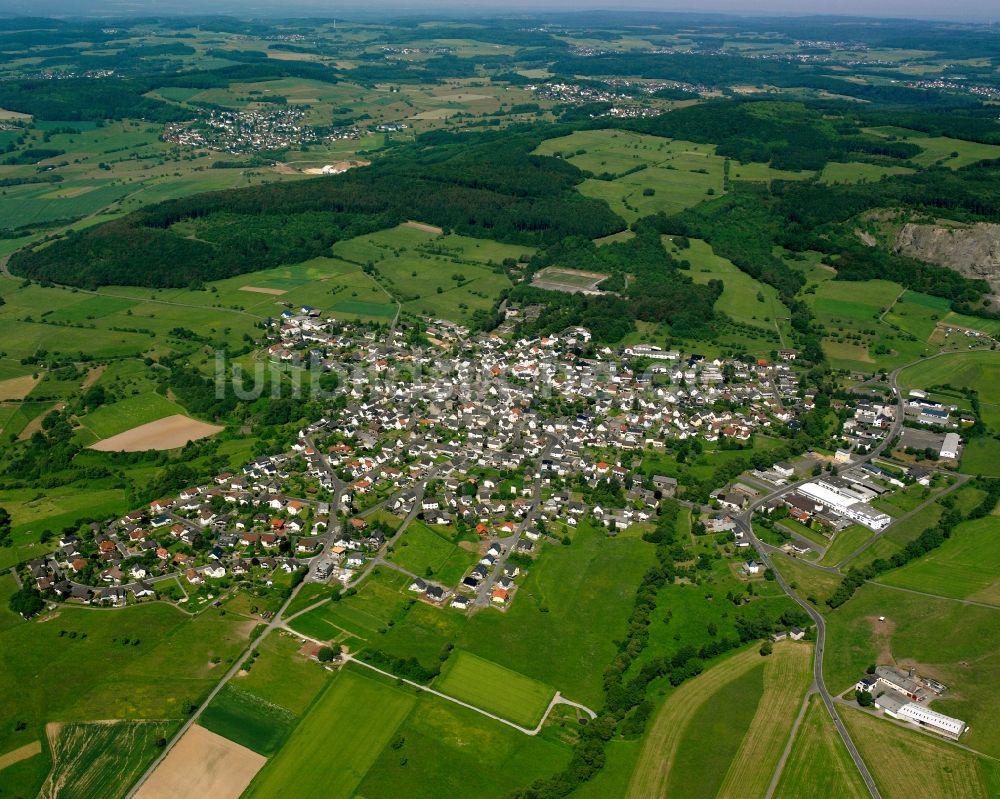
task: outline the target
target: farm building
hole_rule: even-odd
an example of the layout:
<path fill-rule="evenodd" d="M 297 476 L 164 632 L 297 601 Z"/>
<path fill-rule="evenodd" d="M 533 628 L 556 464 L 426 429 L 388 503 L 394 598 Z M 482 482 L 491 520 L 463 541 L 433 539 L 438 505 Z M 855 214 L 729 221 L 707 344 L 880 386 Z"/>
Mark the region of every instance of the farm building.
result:
<path fill-rule="evenodd" d="M 929 729 L 950 738 L 957 740 L 966 729 L 965 722 L 942 714 L 916 703 L 911 702 L 905 705 L 896 712 L 896 717 Z"/>

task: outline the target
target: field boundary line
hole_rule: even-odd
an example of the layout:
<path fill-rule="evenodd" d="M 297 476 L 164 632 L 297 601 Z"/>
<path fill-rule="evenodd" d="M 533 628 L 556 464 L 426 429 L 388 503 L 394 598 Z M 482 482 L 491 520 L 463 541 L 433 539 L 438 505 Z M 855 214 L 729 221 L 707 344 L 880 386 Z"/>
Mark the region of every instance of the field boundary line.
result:
<path fill-rule="evenodd" d="M 797 738 L 799 729 L 810 704 L 811 697 L 815 694 L 811 687 L 806 693 L 792 727 L 786 745 L 773 774 L 764 799 L 772 799 L 790 755 L 794 744 Z"/>

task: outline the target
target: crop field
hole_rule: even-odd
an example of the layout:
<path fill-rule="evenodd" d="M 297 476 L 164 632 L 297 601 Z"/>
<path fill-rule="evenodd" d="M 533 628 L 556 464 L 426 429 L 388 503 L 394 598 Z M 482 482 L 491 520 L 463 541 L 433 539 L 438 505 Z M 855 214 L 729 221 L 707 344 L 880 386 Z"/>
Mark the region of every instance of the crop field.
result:
<path fill-rule="evenodd" d="M 725 659 L 702 674 L 684 683 L 666 699 L 650 722 L 639 758 L 636 764 L 626 795 L 631 799 L 657 799 L 665 795 L 671 774 L 679 758 L 680 747 L 691 722 L 705 702 L 718 691 L 762 664 L 762 656 L 754 648 L 744 650 Z M 743 689 L 753 695 L 751 687 L 746 685 Z"/>
<path fill-rule="evenodd" d="M 343 670 L 329 685 L 299 724 L 279 753 L 271 760 L 252 783 L 247 793 L 247 798 L 280 796 L 292 799 L 321 795 L 330 799 L 349 798 L 417 701 L 412 693 L 370 678 L 351 670 Z M 316 768 L 316 763 L 323 763 L 323 768 Z"/>
<path fill-rule="evenodd" d="M 414 519 L 394 545 L 394 550 L 389 559 L 419 576 L 424 576 L 450 587 L 457 584 L 465 572 L 478 561 L 477 553 L 459 546 L 423 522 Z"/>
<path fill-rule="evenodd" d="M 962 742 L 991 756 L 1000 756 L 1000 730 L 992 721 L 1000 710 L 1000 699 L 994 689 L 1000 670 L 1000 627 L 996 623 L 996 610 L 897 590 L 886 586 L 866 584 L 844 605 L 827 615 L 827 646 L 824 661 L 824 673 L 831 692 L 837 695 L 852 686 L 870 663 L 915 664 L 919 673 L 928 673 L 951 688 L 946 696 L 933 702 L 932 709 L 967 721 L 970 728 L 962 737 Z M 883 615 L 886 622 L 877 621 Z"/>
<path fill-rule="evenodd" d="M 137 721 L 49 724 L 49 735 L 53 764 L 52 769 L 39 794 L 39 799 L 116 799 L 124 795 L 142 772 L 160 751 L 156 741 L 171 735 L 178 722 Z"/>
<path fill-rule="evenodd" d="M 777 330 L 778 320 L 789 317 L 789 310 L 780 301 L 774 288 L 764 284 L 741 271 L 729 260 L 716 255 L 708 243 L 697 239 L 691 239 L 689 248 L 678 252 L 674 257 L 689 260 L 691 264 L 690 276 L 695 282 L 706 283 L 712 280 L 721 280 L 725 287 L 722 294 L 716 302 L 715 308 L 739 322 L 772 330 Z M 670 237 L 664 237 L 666 244 Z"/>
<path fill-rule="evenodd" d="M 819 696 L 814 694 L 809 700 L 809 706 L 798 731 L 775 793 L 777 799 L 820 799 L 834 796 L 849 799 L 867 799 L 869 793 Z"/>
<path fill-rule="evenodd" d="M 1000 536 L 997 531 L 998 522 L 996 517 L 989 516 L 962 523 L 953 532 L 951 537 L 938 548 L 898 569 L 892 570 L 877 580 L 882 583 L 922 591 L 947 597 L 960 598 L 1000 605 L 1000 573 L 997 568 L 1000 558 Z"/>
<path fill-rule="evenodd" d="M 291 732 L 297 717 L 290 710 L 264 700 L 229 683 L 225 686 L 199 718 L 199 724 L 209 730 L 265 756 L 274 755 Z"/>
<path fill-rule="evenodd" d="M 749 728 L 729 767 L 718 796 L 735 798 L 766 795 L 767 789 L 777 766 L 802 700 L 812 680 L 813 646 L 789 642 L 775 646 L 773 654 L 764 661 L 764 692 Z"/>
<path fill-rule="evenodd" d="M 37 739 L 44 724 L 54 720 L 66 722 L 106 719 L 178 719 L 217 682 L 219 675 L 210 660 L 217 656 L 224 661 L 244 648 L 252 624 L 232 614 L 224 617 L 212 610 L 193 618 L 168 605 L 157 603 L 116 610 L 97 610 L 63 607 L 50 616 L 0 631 L 0 680 L 20 688 L 0 704 L 0 752 Z M 14 731 L 18 720 L 28 724 L 23 731 Z M 64 679 L 67 672 L 75 675 L 73 680 Z M 87 684 L 88 691 L 80 691 L 79 684 Z"/>
<path fill-rule="evenodd" d="M 195 420 L 182 414 L 177 414 L 135 427 L 91 445 L 91 449 L 99 451 L 111 451 L 136 452 L 150 450 L 167 450 L 179 448 L 190 442 L 213 435 L 221 431 L 222 427 Z"/>
<path fill-rule="evenodd" d="M 848 710 L 840 714 L 883 796 L 887 799 L 904 799 L 918 795 L 924 799 L 985 799 L 993 793 L 986 781 L 984 769 L 988 765 L 972 754 L 918 732 L 902 728 L 886 720 L 879 719 L 858 710 Z"/>
<path fill-rule="evenodd" d="M 138 396 L 128 397 L 117 402 L 105 405 L 81 417 L 79 421 L 84 431 L 91 434 L 94 440 L 108 438 L 140 425 L 185 412 L 182 406 L 153 391 L 149 391 Z"/>
<path fill-rule="evenodd" d="M 468 795 L 470 785 L 475 785 L 476 794 L 485 797 L 505 796 L 534 780 L 557 773 L 568 763 L 570 751 L 567 746 L 544 735 L 528 736 L 478 713 L 425 693 L 420 693 L 413 709 L 396 732 L 396 737 L 383 749 L 357 789 L 356 796 L 375 797 L 407 796 L 411 799 L 435 799 Z"/>
<path fill-rule="evenodd" d="M 214 799 L 237 799 L 264 764 L 265 757 L 195 724 L 185 733 L 135 795 L 139 799 L 173 799 L 180 796 L 210 796 Z"/>
<path fill-rule="evenodd" d="M 555 691 L 552 687 L 459 649 L 449 660 L 434 684 L 435 689 L 500 716 L 523 726 L 531 728 L 540 721 Z"/>
<path fill-rule="evenodd" d="M 750 728 L 764 693 L 764 662 L 760 661 L 752 667 L 713 692 L 692 715 L 677 748 L 673 765 L 667 777 L 665 795 L 694 799 L 714 799 L 727 775 L 727 771 Z"/>

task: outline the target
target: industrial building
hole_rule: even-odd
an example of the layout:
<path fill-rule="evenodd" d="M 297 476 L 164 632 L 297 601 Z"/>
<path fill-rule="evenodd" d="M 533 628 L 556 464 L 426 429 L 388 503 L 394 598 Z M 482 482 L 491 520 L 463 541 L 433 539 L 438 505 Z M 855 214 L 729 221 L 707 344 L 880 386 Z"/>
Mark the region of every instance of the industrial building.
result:
<path fill-rule="evenodd" d="M 798 490 L 801 494 L 840 514 L 873 530 L 883 530 L 891 521 L 891 517 L 865 503 L 860 495 L 848 489 L 823 481 L 816 481 L 802 484 Z"/>

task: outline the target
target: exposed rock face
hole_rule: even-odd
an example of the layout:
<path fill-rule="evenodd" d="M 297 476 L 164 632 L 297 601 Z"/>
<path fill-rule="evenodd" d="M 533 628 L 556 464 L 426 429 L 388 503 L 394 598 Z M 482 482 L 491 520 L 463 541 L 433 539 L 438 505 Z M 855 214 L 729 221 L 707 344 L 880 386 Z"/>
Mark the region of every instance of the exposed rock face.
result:
<path fill-rule="evenodd" d="M 896 253 L 952 268 L 968 278 L 985 280 L 990 284 L 992 295 L 996 298 L 1000 297 L 1000 224 L 978 223 L 970 227 L 950 228 L 932 225 L 905 224 L 899 231 L 894 248 Z"/>

